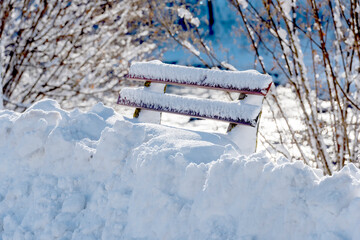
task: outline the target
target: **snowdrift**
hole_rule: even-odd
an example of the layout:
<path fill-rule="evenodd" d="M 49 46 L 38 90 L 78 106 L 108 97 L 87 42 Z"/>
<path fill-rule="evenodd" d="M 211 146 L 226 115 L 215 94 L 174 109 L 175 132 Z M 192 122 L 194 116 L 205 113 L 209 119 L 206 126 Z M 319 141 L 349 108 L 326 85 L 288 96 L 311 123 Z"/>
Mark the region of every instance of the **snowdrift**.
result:
<path fill-rule="evenodd" d="M 47 100 L 37 103 L 22 114 L 0 110 L 0 239 L 296 239 L 360 239 L 360 171 L 351 164 L 332 177 L 325 177 L 300 162 L 291 163 L 284 159 L 278 159 L 277 163 L 271 162 L 262 152 L 248 157 L 240 155 L 231 142 L 219 134 L 203 133 L 163 126 L 137 123 L 118 115 L 111 109 L 99 104 L 88 112 L 73 111 L 69 112 L 62 110 L 55 101 Z"/>

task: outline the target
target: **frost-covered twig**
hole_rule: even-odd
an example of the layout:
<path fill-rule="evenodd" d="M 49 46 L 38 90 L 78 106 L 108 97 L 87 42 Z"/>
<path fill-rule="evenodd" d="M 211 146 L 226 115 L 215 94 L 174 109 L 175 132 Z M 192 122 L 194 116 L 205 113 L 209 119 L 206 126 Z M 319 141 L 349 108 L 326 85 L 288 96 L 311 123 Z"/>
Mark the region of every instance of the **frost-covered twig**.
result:
<path fill-rule="evenodd" d="M 332 174 L 333 171 L 341 169 L 346 163 L 352 162 L 360 165 L 356 156 L 360 150 L 358 145 L 359 137 L 359 94 L 360 84 L 356 84 L 359 74 L 358 70 L 360 61 L 355 59 L 359 58 L 359 11 L 360 7 L 358 1 L 351 1 L 333 0 L 322 2 L 311 0 L 306 3 L 293 0 L 285 1 L 276 0 L 272 1 L 263 0 L 261 4 L 255 4 L 248 0 L 239 1 L 229 0 L 234 6 L 243 22 L 243 27 L 249 38 L 256 56 L 266 53 L 270 53 L 274 63 L 273 67 L 283 72 L 283 76 L 288 80 L 292 89 L 298 106 L 299 116 L 305 126 L 300 135 L 284 112 L 285 108 L 276 96 L 272 95 L 272 102 L 280 116 L 285 122 L 288 129 L 289 137 L 298 149 L 302 159 L 312 165 L 316 165 L 324 170 L 325 174 Z M 267 66 L 260 64 L 264 72 L 268 71 Z M 311 48 L 311 55 L 306 47 L 307 43 Z M 299 144 L 303 141 L 307 144 Z M 319 9 L 321 3 L 321 14 Z M 324 108 L 324 104 L 329 106 Z M 283 138 L 288 138 L 284 134 Z M 272 47 L 267 46 L 271 43 Z"/>

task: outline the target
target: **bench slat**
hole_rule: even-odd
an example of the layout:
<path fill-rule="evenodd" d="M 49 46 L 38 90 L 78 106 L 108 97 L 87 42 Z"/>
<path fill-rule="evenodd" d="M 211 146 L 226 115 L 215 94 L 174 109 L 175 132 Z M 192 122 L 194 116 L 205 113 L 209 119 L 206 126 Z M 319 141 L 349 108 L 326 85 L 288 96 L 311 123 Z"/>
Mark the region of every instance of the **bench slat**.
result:
<path fill-rule="evenodd" d="M 219 85 L 215 84 L 212 86 L 208 86 L 205 84 L 193 83 L 189 83 L 177 81 L 173 79 L 169 80 L 170 79 L 162 79 L 164 80 L 146 78 L 142 77 L 127 75 L 126 77 L 129 79 L 141 81 L 149 81 L 155 83 L 159 83 L 175 85 L 179 85 L 184 86 L 184 85 L 189 86 L 203 88 L 209 89 L 226 91 L 235 92 L 253 95 L 258 95 L 265 96 L 269 90 L 270 89 L 261 89 L 249 88 L 239 89 L 231 87 L 223 87 Z"/>
<path fill-rule="evenodd" d="M 173 113 L 195 117 L 219 120 L 237 124 L 241 124 L 255 127 L 261 110 L 260 106 L 256 106 L 242 103 L 240 101 L 230 102 L 220 101 L 179 96 L 170 94 L 156 93 L 143 88 L 123 88 L 119 95 L 118 104 L 156 111 Z"/>
<path fill-rule="evenodd" d="M 132 63 L 127 77 L 131 79 L 177 85 L 184 85 L 221 90 L 237 92 L 248 94 L 260 95 L 265 96 L 268 92 L 273 81 L 269 75 L 261 74 L 255 70 L 241 71 L 225 71 L 210 69 L 205 69 L 190 67 L 167 64 L 165 64 L 159 61 L 152 61 L 150 62 L 140 62 Z"/>

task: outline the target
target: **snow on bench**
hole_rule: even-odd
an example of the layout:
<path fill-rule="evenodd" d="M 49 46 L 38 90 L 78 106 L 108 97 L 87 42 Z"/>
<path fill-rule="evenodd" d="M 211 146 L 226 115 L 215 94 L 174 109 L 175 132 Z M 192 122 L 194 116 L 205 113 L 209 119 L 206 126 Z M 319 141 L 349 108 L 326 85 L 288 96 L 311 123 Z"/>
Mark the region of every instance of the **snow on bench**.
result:
<path fill-rule="evenodd" d="M 258 116 L 260 115 L 261 107 L 242 103 L 239 101 L 228 102 L 179 96 L 171 94 L 156 93 L 143 88 L 123 88 L 120 93 L 118 101 L 118 104 L 153 110 L 153 111 L 166 112 L 184 115 L 189 115 L 195 117 L 219 120 L 239 124 L 248 125 L 254 127 L 256 126 Z"/>
<path fill-rule="evenodd" d="M 118 100 L 118 104 L 135 107 L 134 117 L 139 117 L 139 120 L 154 123 L 160 123 L 161 112 L 165 112 L 191 116 L 191 117 L 206 118 L 229 122 L 228 133 L 228 137 L 238 146 L 240 151 L 244 154 L 252 154 L 256 149 L 258 123 L 261 113 L 261 107 L 263 99 L 270 89 L 272 82 L 270 75 L 261 74 L 254 70 L 246 71 L 229 71 L 213 70 L 165 64 L 159 61 L 152 61 L 150 62 L 137 62 L 132 64 L 130 68 L 128 78 L 136 80 L 141 80 L 145 81 L 145 88 L 125 88 L 120 91 Z M 180 96 L 169 94 L 165 94 L 165 88 L 166 84 L 190 86 L 240 93 L 242 100 L 238 101 L 229 102 Z M 140 109 L 146 109 L 144 112 Z"/>
<path fill-rule="evenodd" d="M 255 70 L 241 71 L 228 71 L 198 68 L 166 64 L 159 61 L 152 61 L 150 62 L 138 62 L 132 63 L 127 77 L 136 80 L 149 81 L 159 83 L 178 85 L 192 85 L 196 87 L 209 88 L 228 91 L 237 92 L 248 94 L 261 95 L 265 96 L 269 90 L 272 83 L 272 78 L 268 75 L 261 74 Z"/>

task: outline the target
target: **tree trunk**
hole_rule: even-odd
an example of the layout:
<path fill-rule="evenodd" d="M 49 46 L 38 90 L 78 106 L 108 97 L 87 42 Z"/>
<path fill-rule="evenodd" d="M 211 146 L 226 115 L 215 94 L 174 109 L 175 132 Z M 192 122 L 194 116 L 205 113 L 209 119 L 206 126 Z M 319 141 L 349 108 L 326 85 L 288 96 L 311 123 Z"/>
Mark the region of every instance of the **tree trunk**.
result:
<path fill-rule="evenodd" d="M 3 58 L 2 53 L 3 51 L 2 46 L 2 42 L 0 38 L 0 109 L 1 111 L 4 107 L 3 106 L 3 94 L 2 79 L 2 60 Z"/>
<path fill-rule="evenodd" d="M 209 35 L 213 35 L 214 33 L 213 29 L 214 19 L 213 9 L 212 0 L 208 0 L 208 4 L 209 18 Z"/>

